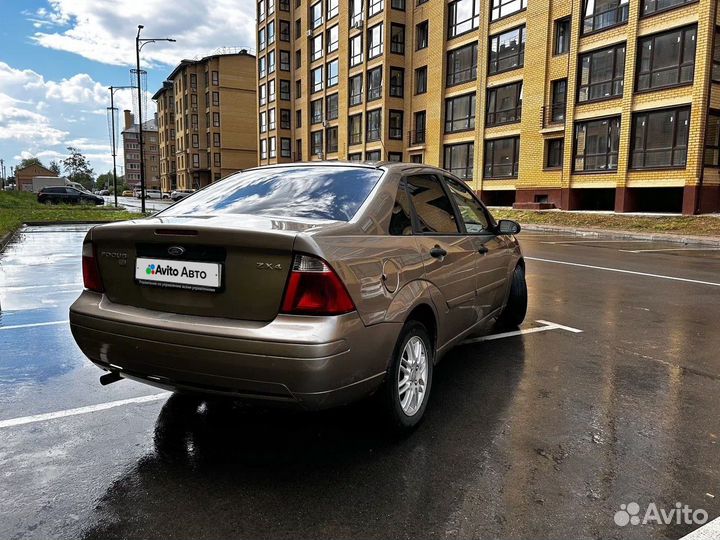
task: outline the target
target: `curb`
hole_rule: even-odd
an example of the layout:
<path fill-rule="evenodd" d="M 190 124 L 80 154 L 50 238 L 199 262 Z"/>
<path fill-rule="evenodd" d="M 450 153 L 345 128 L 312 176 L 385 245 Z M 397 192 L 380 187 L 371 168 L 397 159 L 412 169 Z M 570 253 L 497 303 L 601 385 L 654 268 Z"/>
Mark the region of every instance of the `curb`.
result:
<path fill-rule="evenodd" d="M 31 221 L 23 222 L 19 228 L 8 233 L 1 237 L 0 238 L 0 254 L 4 251 L 5 247 L 9 244 L 17 232 L 21 230 L 23 226 L 43 226 L 66 225 L 100 224 L 113 223 L 113 220 L 80 220 L 78 221 Z"/>
<path fill-rule="evenodd" d="M 7 233 L 1 237 L 0 238 L 0 253 L 2 253 L 3 252 L 5 247 L 9 244 L 12 239 L 13 238 L 16 231 L 12 231 L 8 233 Z"/>
<path fill-rule="evenodd" d="M 615 239 L 632 239 L 652 241 L 662 241 L 671 242 L 689 245 L 704 245 L 716 247 L 720 247 L 720 237 L 716 236 L 706 236 L 686 235 L 666 233 L 648 233 L 628 231 L 620 231 L 609 229 L 587 228 L 578 228 L 559 226 L 536 224 L 521 224 L 522 230 L 552 232 L 573 234 L 578 236 L 595 238 L 600 237 L 607 237 Z"/>

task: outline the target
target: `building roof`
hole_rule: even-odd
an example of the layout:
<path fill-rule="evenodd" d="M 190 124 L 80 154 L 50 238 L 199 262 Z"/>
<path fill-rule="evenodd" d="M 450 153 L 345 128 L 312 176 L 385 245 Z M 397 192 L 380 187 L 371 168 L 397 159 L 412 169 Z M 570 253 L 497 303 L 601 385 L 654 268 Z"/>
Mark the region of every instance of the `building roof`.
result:
<path fill-rule="evenodd" d="M 153 118 L 143 122 L 143 132 L 154 131 L 158 131 L 157 124 L 155 118 Z M 122 133 L 134 132 L 138 132 L 138 124 L 134 123 L 131 127 L 122 131 Z"/>
<path fill-rule="evenodd" d="M 172 90 L 173 86 L 173 82 L 167 80 L 163 82 L 163 86 L 152 96 L 152 100 L 157 101 L 161 95 L 165 92 L 169 90 Z"/>
<path fill-rule="evenodd" d="M 33 163 L 25 167 L 16 169 L 15 170 L 15 176 L 19 175 L 17 174 L 34 168 L 41 173 L 48 173 L 47 176 L 52 176 L 57 177 L 58 175 L 53 171 L 43 166 L 36 163 Z M 33 176 L 43 176 L 43 174 L 36 174 Z"/>
<path fill-rule="evenodd" d="M 200 64 L 216 58 L 234 56 L 247 56 L 255 59 L 255 56 L 251 54 L 245 49 L 241 49 L 238 53 L 222 53 L 214 54 L 203 57 L 198 60 L 183 59 L 170 74 L 166 79 L 170 81 L 184 68 L 188 66 Z"/>

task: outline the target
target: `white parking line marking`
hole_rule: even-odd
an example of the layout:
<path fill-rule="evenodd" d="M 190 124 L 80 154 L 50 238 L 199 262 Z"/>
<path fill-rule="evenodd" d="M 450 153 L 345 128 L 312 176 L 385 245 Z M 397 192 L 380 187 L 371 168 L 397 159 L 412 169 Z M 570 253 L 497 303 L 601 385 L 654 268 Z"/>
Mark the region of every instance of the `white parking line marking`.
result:
<path fill-rule="evenodd" d="M 617 250 L 621 252 L 634 253 L 645 253 L 654 252 L 677 251 L 720 251 L 720 248 L 705 247 L 703 248 L 692 248 L 685 247 L 681 248 L 674 248 L 652 249 L 628 250 Z"/>
<path fill-rule="evenodd" d="M 543 325 L 543 326 L 495 334 L 469 339 L 462 342 L 462 345 L 488 341 L 529 334 L 554 330 L 563 330 L 575 333 L 582 333 L 582 330 L 543 320 L 537 320 L 537 322 Z"/>
<path fill-rule="evenodd" d="M 56 321 L 37 323 L 32 323 L 16 325 L 6 326 L 0 326 L 0 331 L 5 330 L 9 330 L 25 328 L 37 327 L 55 325 L 68 324 L 70 320 L 62 320 L 60 321 Z"/>
<path fill-rule="evenodd" d="M 61 418 L 91 413 L 106 410 L 131 404 L 147 403 L 164 399 L 170 396 L 172 392 L 163 392 L 161 393 L 115 401 L 60 411 L 10 419 L 0 421 L 0 429 L 40 422 Z"/>
<path fill-rule="evenodd" d="M 571 262 L 532 257 L 525 257 L 526 260 L 530 260 L 549 263 L 565 265 L 586 268 L 601 270 L 620 273 L 671 280 L 676 281 L 699 284 L 720 287 L 720 283 L 697 280 L 672 276 L 654 274 L 614 268 L 597 266 Z"/>
<path fill-rule="evenodd" d="M 713 520 L 685 536 L 684 536 L 679 540 L 714 540 L 720 537 L 720 517 Z"/>

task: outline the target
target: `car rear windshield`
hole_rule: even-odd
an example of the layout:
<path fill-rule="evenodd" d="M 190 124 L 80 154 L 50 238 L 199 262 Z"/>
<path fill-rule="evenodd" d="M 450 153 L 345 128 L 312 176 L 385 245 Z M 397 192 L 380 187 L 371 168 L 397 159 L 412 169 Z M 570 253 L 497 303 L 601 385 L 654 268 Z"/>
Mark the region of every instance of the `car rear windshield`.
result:
<path fill-rule="evenodd" d="M 184 199 L 161 213 L 162 216 L 188 216 L 230 214 L 266 215 L 291 218 L 348 221 L 354 216 L 382 175 L 382 171 L 370 168 L 308 165 L 309 166 L 279 167 L 251 170 L 230 176 Z"/>

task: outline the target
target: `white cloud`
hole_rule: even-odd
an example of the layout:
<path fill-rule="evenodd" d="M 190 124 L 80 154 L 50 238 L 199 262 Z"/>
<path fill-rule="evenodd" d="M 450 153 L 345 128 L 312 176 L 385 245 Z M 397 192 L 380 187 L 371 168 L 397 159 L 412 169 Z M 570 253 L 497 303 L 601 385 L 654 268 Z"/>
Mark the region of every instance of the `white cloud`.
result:
<path fill-rule="evenodd" d="M 141 35 L 148 38 L 173 37 L 177 43 L 159 42 L 147 45 L 142 52 L 144 64 L 176 65 L 181 59 L 205 55 L 220 47 L 255 47 L 255 4 L 253 0 L 214 0 L 211 5 L 195 0 L 177 0 L 170 5 L 166 0 L 138 0 L 123 2 L 121 6 L 114 0 L 49 0 L 48 8 L 42 8 L 27 16 L 42 29 L 31 37 L 43 47 L 70 52 L 101 63 L 116 65 L 135 65 L 135 39 L 138 24 L 146 25 Z"/>

